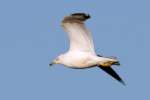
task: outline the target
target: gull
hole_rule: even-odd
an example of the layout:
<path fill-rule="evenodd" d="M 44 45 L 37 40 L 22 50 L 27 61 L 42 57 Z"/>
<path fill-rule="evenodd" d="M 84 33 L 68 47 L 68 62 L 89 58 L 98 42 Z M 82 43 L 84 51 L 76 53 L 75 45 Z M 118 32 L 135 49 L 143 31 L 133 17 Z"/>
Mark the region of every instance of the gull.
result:
<path fill-rule="evenodd" d="M 112 68 L 112 65 L 120 65 L 120 64 L 116 57 L 104 57 L 100 55 L 96 54 L 94 47 L 94 45 L 91 33 L 86 27 L 84 23 L 86 20 L 90 18 L 90 16 L 89 14 L 81 13 L 74 13 L 72 14 L 67 16 L 66 15 L 62 21 L 61 25 L 68 35 L 70 42 L 70 47 L 68 51 L 68 52 L 61 54 L 54 60 L 48 65 L 52 66 L 54 64 L 61 64 L 66 66 L 70 68 L 78 69 L 82 69 L 89 68 L 97 67 L 101 69 L 118 81 L 124 85 L 125 85 L 124 81 L 121 78 Z"/>

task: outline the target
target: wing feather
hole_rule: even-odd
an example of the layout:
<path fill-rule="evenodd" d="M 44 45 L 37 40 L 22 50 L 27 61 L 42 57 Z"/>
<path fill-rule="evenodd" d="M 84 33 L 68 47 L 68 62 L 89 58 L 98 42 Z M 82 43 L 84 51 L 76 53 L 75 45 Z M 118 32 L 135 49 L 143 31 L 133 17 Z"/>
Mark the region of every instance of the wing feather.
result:
<path fill-rule="evenodd" d="M 82 13 L 79 13 L 75 14 L 70 15 L 72 16 L 67 16 L 63 19 L 62 24 L 62 25 L 64 29 L 68 34 L 70 42 L 70 49 L 68 50 L 73 50 L 71 51 L 75 50 L 79 51 L 90 52 L 95 54 L 94 46 L 92 37 L 90 31 L 85 27 L 84 22 L 85 20 L 89 18 L 89 15 L 86 15 Z"/>
<path fill-rule="evenodd" d="M 97 66 L 100 68 L 108 74 L 118 81 L 124 85 L 125 85 L 125 83 L 119 75 L 110 67 Z"/>

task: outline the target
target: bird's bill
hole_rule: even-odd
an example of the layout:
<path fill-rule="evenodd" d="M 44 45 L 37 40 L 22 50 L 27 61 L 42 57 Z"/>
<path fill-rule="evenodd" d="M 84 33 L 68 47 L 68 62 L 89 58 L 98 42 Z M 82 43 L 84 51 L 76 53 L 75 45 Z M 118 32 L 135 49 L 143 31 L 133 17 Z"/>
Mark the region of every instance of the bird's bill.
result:
<path fill-rule="evenodd" d="M 53 62 L 48 65 L 51 66 L 55 64 Z"/>
<path fill-rule="evenodd" d="M 58 64 L 58 62 L 59 61 L 55 60 L 53 61 L 48 65 L 51 66 L 55 64 Z"/>

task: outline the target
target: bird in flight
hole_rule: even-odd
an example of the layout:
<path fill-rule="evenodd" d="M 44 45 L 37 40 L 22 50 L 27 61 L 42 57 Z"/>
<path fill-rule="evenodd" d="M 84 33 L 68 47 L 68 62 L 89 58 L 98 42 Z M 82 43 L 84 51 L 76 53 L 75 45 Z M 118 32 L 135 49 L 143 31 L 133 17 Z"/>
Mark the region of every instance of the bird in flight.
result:
<path fill-rule="evenodd" d="M 95 52 L 94 45 L 91 33 L 86 27 L 84 23 L 86 20 L 90 18 L 90 16 L 89 14 L 81 13 L 75 13 L 68 16 L 65 16 L 61 24 L 63 28 L 68 34 L 68 35 L 70 42 L 70 47 L 67 53 L 61 54 L 54 60 L 48 65 L 52 66 L 54 64 L 62 64 L 70 68 L 78 69 L 82 69 L 89 68 L 97 67 L 101 69 L 110 75 L 115 79 L 117 80 L 124 85 L 125 85 L 124 81 L 121 78 L 112 68 L 112 65 L 120 65 L 119 60 L 118 62 L 117 58 L 111 57 L 104 57 L 96 54 Z"/>

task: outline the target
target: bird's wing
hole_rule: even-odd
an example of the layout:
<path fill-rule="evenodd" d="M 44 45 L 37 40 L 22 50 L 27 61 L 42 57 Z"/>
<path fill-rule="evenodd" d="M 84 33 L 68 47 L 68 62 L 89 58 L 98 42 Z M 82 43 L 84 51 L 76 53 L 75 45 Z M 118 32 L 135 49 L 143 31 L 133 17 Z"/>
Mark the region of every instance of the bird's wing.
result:
<path fill-rule="evenodd" d="M 126 84 L 124 82 L 119 75 L 110 67 L 97 66 L 100 68 L 108 74 L 110 75 L 115 79 L 124 85 Z"/>
<path fill-rule="evenodd" d="M 90 16 L 83 13 L 76 13 L 69 16 L 67 16 L 63 19 L 62 23 L 62 26 L 64 29 L 68 34 L 70 41 L 70 50 L 73 50 L 71 51 L 75 50 L 79 51 L 90 52 L 95 54 L 94 46 L 91 34 L 89 30 L 85 27 L 84 22 L 86 20 L 90 18 Z"/>

